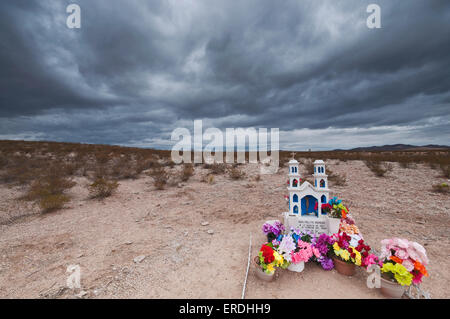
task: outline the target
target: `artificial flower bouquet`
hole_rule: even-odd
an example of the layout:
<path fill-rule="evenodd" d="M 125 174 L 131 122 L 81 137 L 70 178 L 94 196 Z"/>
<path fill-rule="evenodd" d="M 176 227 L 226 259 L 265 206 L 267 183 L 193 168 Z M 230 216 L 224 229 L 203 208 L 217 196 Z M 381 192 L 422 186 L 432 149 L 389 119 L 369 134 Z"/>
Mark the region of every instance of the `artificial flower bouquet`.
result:
<path fill-rule="evenodd" d="M 267 237 L 268 242 L 270 243 L 277 238 L 285 231 L 285 227 L 284 226 L 280 221 L 276 220 L 272 221 L 270 221 L 263 224 L 262 229 L 263 232 Z"/>
<path fill-rule="evenodd" d="M 260 250 L 258 254 L 259 260 L 259 264 L 263 271 L 268 274 L 274 274 L 276 267 L 283 267 L 283 268 L 287 267 L 287 262 L 276 250 L 271 243 L 267 243 L 262 245 Z"/>
<path fill-rule="evenodd" d="M 335 241 L 333 244 L 333 250 L 334 256 L 338 259 L 347 263 L 354 264 L 361 267 L 362 260 L 362 256 L 361 252 L 357 250 L 354 246 L 350 246 L 351 237 L 345 233 L 335 234 Z"/>
<path fill-rule="evenodd" d="M 356 235 L 360 234 L 359 230 L 354 221 L 349 215 L 348 213 L 346 216 L 346 217 L 341 220 L 340 228 L 340 232 L 344 232 L 349 235 Z"/>
<path fill-rule="evenodd" d="M 289 241 L 293 241 L 294 245 L 288 248 L 293 248 L 290 252 L 290 256 L 287 258 L 291 263 L 296 264 L 303 262 L 307 262 L 311 261 L 315 258 L 319 258 L 320 254 L 317 248 L 315 248 L 312 242 L 315 241 L 315 236 L 309 232 L 301 232 L 300 230 L 296 230 L 292 229 L 289 236 Z"/>
<path fill-rule="evenodd" d="M 416 242 L 411 242 L 406 239 L 396 238 L 382 240 L 381 255 L 383 262 L 381 270 L 384 278 L 390 281 L 395 282 L 403 286 L 409 286 L 412 284 L 421 284 L 423 276 L 429 276 L 425 267 L 429 261 L 424 247 Z"/>
<path fill-rule="evenodd" d="M 350 236 L 344 232 L 344 233 L 334 235 L 336 240 L 333 244 L 333 250 L 334 256 L 340 260 L 350 264 L 352 264 L 366 268 L 373 264 L 375 264 L 382 267 L 382 263 L 380 258 L 371 252 L 371 247 L 365 243 L 361 236 L 355 235 Z"/>
<path fill-rule="evenodd" d="M 344 218 L 344 220 L 347 216 L 348 210 L 349 209 L 342 204 L 342 200 L 340 200 L 336 197 L 332 197 L 334 198 L 331 198 L 328 204 L 329 204 L 331 208 L 328 216 L 332 218 Z"/>
<path fill-rule="evenodd" d="M 334 268 L 334 264 L 332 259 L 333 253 L 333 245 L 335 241 L 332 237 L 324 233 L 319 236 L 319 237 L 315 239 L 314 244 L 315 249 L 317 249 L 319 256 L 320 257 L 316 258 L 316 262 L 319 263 L 324 270 L 330 270 Z"/>
<path fill-rule="evenodd" d="M 332 207 L 329 203 L 325 203 L 321 205 L 322 214 L 323 213 L 330 214 L 332 209 Z"/>

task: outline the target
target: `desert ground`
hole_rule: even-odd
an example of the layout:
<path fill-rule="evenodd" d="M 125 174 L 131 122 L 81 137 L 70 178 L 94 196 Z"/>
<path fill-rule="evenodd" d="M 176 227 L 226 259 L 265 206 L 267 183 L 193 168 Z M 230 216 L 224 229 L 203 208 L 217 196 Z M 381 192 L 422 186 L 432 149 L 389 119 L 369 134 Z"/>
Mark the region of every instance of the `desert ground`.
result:
<path fill-rule="evenodd" d="M 242 179 L 232 180 L 225 174 L 214 175 L 214 181 L 204 182 L 208 169 L 196 165 L 194 174 L 188 181 L 160 190 L 155 189 L 151 176 L 143 174 L 140 178 L 120 181 L 117 191 L 111 196 L 102 200 L 89 198 L 87 177 L 74 177 L 76 185 L 67 192 L 72 199 L 62 210 L 43 214 L 30 202 L 18 200 L 24 191 L 24 187 L 1 184 L 0 192 L 0 298 L 240 298 L 246 271 L 250 236 L 252 237 L 252 257 L 256 255 L 265 238 L 260 229 L 265 220 L 282 219 L 281 213 L 287 209 L 286 194 L 287 167 L 280 168 L 277 174 L 258 176 L 259 168 L 257 164 L 243 164 L 238 167 L 246 174 Z M 327 160 L 326 164 L 334 173 L 346 175 L 346 184 L 339 186 L 331 184 L 331 195 L 340 197 L 348 206 L 366 241 L 375 249 L 379 249 L 382 238 L 401 237 L 419 242 L 426 248 L 430 261 L 428 268 L 430 277 L 425 278 L 421 287 L 434 298 L 449 298 L 450 271 L 449 267 L 450 242 L 448 233 L 450 224 L 450 203 L 448 194 L 431 192 L 432 184 L 448 181 L 423 163 L 410 168 L 404 168 L 393 162 L 393 169 L 383 177 L 376 177 L 362 161 Z M 260 282 L 256 276 L 254 265 L 250 267 L 245 298 L 383 298 L 379 290 L 366 287 L 367 272 L 360 268 L 352 278 L 341 275 L 334 270 L 325 272 L 317 264 L 309 263 L 301 274 L 278 269 L 276 281 L 270 283 Z M 81 289 L 70 290 L 66 286 L 68 265 L 79 265 L 81 270 Z M 180 165 L 170 170 L 181 170 Z"/>

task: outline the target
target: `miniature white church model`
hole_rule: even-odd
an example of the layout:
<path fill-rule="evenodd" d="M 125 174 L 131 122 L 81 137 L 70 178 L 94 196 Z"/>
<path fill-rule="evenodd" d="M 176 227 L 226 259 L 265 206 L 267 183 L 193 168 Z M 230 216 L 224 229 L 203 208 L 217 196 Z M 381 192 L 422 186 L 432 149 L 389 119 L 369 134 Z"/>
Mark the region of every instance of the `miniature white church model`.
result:
<path fill-rule="evenodd" d="M 284 212 L 285 225 L 302 230 L 307 230 L 317 234 L 324 233 L 328 233 L 328 229 L 327 214 L 321 210 L 322 204 L 328 203 L 330 190 L 328 187 L 327 175 L 325 173 L 325 162 L 317 159 L 314 163 L 314 186 L 306 181 L 301 183 L 297 160 L 293 159 L 289 163 L 289 185 L 287 188 L 289 192 L 289 212 Z"/>

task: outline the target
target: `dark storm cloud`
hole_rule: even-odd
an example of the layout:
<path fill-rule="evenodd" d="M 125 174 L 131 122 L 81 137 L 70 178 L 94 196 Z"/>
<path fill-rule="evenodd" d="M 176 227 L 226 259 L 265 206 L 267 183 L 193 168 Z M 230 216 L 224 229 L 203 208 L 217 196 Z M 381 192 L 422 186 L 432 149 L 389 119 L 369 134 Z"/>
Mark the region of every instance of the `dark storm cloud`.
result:
<path fill-rule="evenodd" d="M 260 0 L 234 1 L 87 1 L 17 1 L 0 2 L 0 138 L 19 138 L 158 146 L 167 146 L 172 129 L 179 126 L 191 128 L 193 119 L 204 119 L 207 125 L 219 127 L 279 127 L 282 132 L 281 146 L 304 147 L 293 140 L 304 128 L 324 140 L 330 134 L 351 140 L 348 147 L 366 143 L 448 143 L 450 118 L 450 7 L 449 1 L 321 1 L 303 0 L 279 1 Z M 66 6 L 72 2 L 79 4 L 82 10 L 82 28 L 74 31 L 66 27 Z M 371 30 L 366 27 L 366 6 L 374 2 L 382 7 L 382 29 Z M 366 141 L 355 138 L 366 134 L 372 137 Z M 324 147 L 334 147 L 334 142 L 330 142 Z"/>

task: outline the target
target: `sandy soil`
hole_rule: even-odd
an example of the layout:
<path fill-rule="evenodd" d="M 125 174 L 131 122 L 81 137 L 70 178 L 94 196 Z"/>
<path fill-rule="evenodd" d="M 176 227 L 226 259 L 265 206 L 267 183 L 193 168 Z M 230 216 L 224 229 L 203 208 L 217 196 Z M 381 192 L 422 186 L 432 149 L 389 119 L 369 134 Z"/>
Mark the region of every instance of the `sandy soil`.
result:
<path fill-rule="evenodd" d="M 144 175 L 139 180 L 121 181 L 118 193 L 103 201 L 88 199 L 87 180 L 80 178 L 76 180 L 77 184 L 69 193 L 73 198 L 66 209 L 41 216 L 31 204 L 17 200 L 24 190 L 0 186 L 0 298 L 74 298 L 80 291 L 66 289 L 67 267 L 72 264 L 81 266 L 81 289 L 86 292 L 85 298 L 240 298 L 246 269 L 250 233 L 253 239 L 252 256 L 256 254 L 264 239 L 260 229 L 265 220 L 280 218 L 287 205 L 283 197 L 286 193 L 287 167 L 274 175 L 262 175 L 259 182 L 252 180 L 258 169 L 255 165 L 240 166 L 248 173 L 244 180 L 232 181 L 226 176 L 216 176 L 215 184 L 201 183 L 200 178 L 208 171 L 196 166 L 195 174 L 187 183 L 161 191 L 154 190 L 151 177 Z M 394 236 L 403 237 L 422 243 L 427 250 L 430 259 L 429 278 L 425 278 L 422 286 L 434 298 L 449 298 L 449 250 L 450 202 L 448 196 L 430 192 L 431 185 L 443 180 L 436 171 L 420 165 L 412 169 L 405 169 L 398 166 L 384 178 L 376 178 L 361 161 L 341 162 L 332 161 L 327 163 L 334 172 L 347 174 L 347 185 L 339 187 L 332 186 L 332 194 L 344 199 L 366 240 L 377 250 L 381 239 Z M 251 266 L 245 298 L 383 298 L 378 290 L 366 288 L 367 274 L 360 268 L 352 279 L 341 275 L 334 270 L 327 272 L 314 264 L 307 264 L 302 274 L 280 270 L 274 283 L 265 283 L 258 280 Z M 145 256 L 144 260 L 135 263 L 136 256 Z M 202 227 L 202 222 L 210 223 Z"/>

